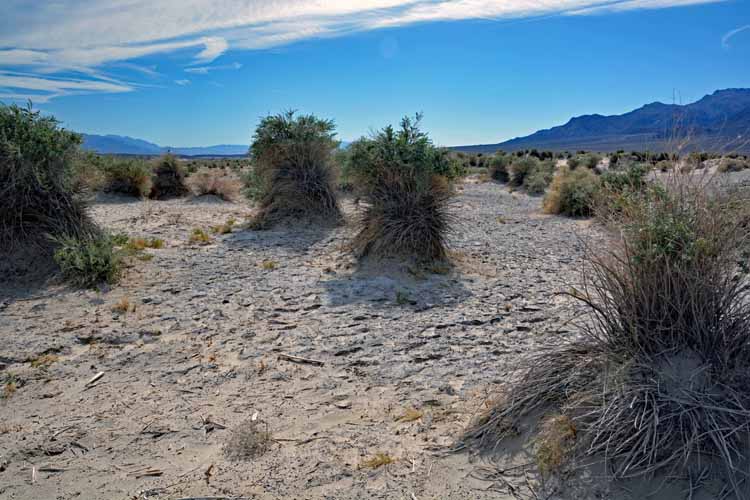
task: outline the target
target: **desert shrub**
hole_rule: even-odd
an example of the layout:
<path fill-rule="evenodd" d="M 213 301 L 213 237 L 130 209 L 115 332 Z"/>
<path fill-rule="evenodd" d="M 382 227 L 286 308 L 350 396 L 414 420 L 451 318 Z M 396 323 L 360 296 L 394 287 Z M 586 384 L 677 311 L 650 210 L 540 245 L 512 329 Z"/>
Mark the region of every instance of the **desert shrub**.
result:
<path fill-rule="evenodd" d="M 270 449 L 273 442 L 272 435 L 268 428 L 267 423 L 258 420 L 248 419 L 232 430 L 224 447 L 224 454 L 228 459 L 238 461 L 244 461 L 254 459 L 264 454 Z"/>
<path fill-rule="evenodd" d="M 371 138 L 363 138 L 352 144 L 352 172 L 368 203 L 360 221 L 360 228 L 353 244 L 359 255 L 400 255 L 428 261 L 444 259 L 446 255 L 446 237 L 452 221 L 448 208 L 453 192 L 448 176 L 453 174 L 445 151 L 434 147 L 428 136 L 419 129 L 421 115 L 417 114 L 415 118 L 404 118 L 398 131 L 389 125 Z"/>
<path fill-rule="evenodd" d="M 212 169 L 203 167 L 187 178 L 186 183 L 191 193 L 195 196 L 213 195 L 227 201 L 233 201 L 238 199 L 242 182 L 233 174 L 229 174 L 225 169 Z"/>
<path fill-rule="evenodd" d="M 105 174 L 102 168 L 103 160 L 101 156 L 89 151 L 78 150 L 72 160 L 71 185 L 74 192 L 89 193 L 102 190 L 105 184 L 106 180 Z"/>
<path fill-rule="evenodd" d="M 539 166 L 539 162 L 536 158 L 529 156 L 514 159 L 509 167 L 511 175 L 510 180 L 511 187 L 522 187 L 527 176 L 533 172 Z"/>
<path fill-rule="evenodd" d="M 153 169 L 152 174 L 150 198 L 163 199 L 173 197 L 179 197 L 188 193 L 188 189 L 185 183 L 185 171 L 178 158 L 171 154 L 167 154 L 159 158 Z"/>
<path fill-rule="evenodd" d="M 138 197 L 145 197 L 150 194 L 152 187 L 152 177 L 150 165 L 145 161 L 140 159 L 115 157 L 106 159 L 102 164 L 102 168 L 105 177 L 104 188 L 105 192 L 115 193 Z"/>
<path fill-rule="evenodd" d="M 86 288 L 94 287 L 102 283 L 115 283 L 120 275 L 121 259 L 115 249 L 112 238 L 107 235 L 101 234 L 99 235 L 75 236 L 61 236 L 56 238 L 57 248 L 54 254 L 54 258 L 62 273 L 63 278 L 75 286 Z"/>
<path fill-rule="evenodd" d="M 591 171 L 587 169 L 581 169 L 571 170 L 567 167 L 563 167 L 558 171 L 553 180 L 544 201 L 543 206 L 545 213 L 566 215 L 572 217 L 589 216 L 593 214 L 601 184 L 600 179 Z"/>
<path fill-rule="evenodd" d="M 510 157 L 502 154 L 496 154 L 489 160 L 489 174 L 492 179 L 496 181 L 505 183 L 509 181 L 510 178 L 508 168 L 510 161 Z"/>
<path fill-rule="evenodd" d="M 59 128 L 55 118 L 41 116 L 30 108 L 0 105 L 0 250 L 7 250 L 28 244 L 47 246 L 49 236 L 75 235 L 81 236 L 97 232 L 96 226 L 87 218 L 84 201 L 76 193 L 73 177 L 72 160 L 81 141 L 80 135 Z"/>
<path fill-rule="evenodd" d="M 538 162 L 531 172 L 524 178 L 523 188 L 529 195 L 539 195 L 544 194 L 547 188 L 551 183 L 554 176 L 556 166 L 554 161 L 550 160 L 543 160 L 545 161 Z"/>
<path fill-rule="evenodd" d="M 567 416 L 576 430 L 572 461 L 591 463 L 606 461 L 615 478 L 687 476 L 689 469 L 718 478 L 718 486 L 711 496 L 746 498 L 745 474 L 737 465 L 750 459 L 750 373 L 746 370 L 750 359 L 750 302 L 747 276 L 737 264 L 744 261 L 748 242 L 747 203 L 737 192 L 725 192 L 711 186 L 693 184 L 690 178 L 677 178 L 666 185 L 649 185 L 608 221 L 615 228 L 610 245 L 586 247 L 582 289 L 570 293 L 589 310 L 591 317 L 579 325 L 584 335 L 523 360 L 513 380 L 488 411 L 465 435 L 461 444 L 496 449 L 508 438 L 541 431 L 539 415 L 556 414 Z M 690 488 L 699 488 L 702 483 L 690 481 Z"/>
<path fill-rule="evenodd" d="M 265 227 L 287 217 L 312 216 L 339 219 L 340 213 L 334 186 L 334 171 L 331 164 L 332 154 L 338 146 L 335 136 L 333 121 L 320 119 L 313 115 L 295 116 L 294 111 L 264 118 L 256 129 L 251 147 L 254 164 L 253 175 L 256 176 L 260 210 L 252 224 L 257 228 Z"/>
<path fill-rule="evenodd" d="M 750 168 L 750 163 L 741 158 L 735 158 L 727 157 L 721 159 L 717 167 L 717 171 L 721 173 L 734 172 L 738 172 L 748 168 Z"/>

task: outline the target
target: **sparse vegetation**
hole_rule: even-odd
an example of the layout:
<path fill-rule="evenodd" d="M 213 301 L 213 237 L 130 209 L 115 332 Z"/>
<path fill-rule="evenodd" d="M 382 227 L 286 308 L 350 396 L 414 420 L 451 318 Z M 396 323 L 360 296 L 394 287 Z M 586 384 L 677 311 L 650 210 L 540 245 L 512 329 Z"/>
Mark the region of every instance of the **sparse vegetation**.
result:
<path fill-rule="evenodd" d="M 352 144 L 352 172 L 368 203 L 360 221 L 360 228 L 355 240 L 354 245 L 360 257 L 371 255 L 400 255 L 427 261 L 441 260 L 446 257 L 446 234 L 450 229 L 452 218 L 448 210 L 449 203 L 453 190 L 449 179 L 458 174 L 445 151 L 434 147 L 429 138 L 419 127 L 421 118 L 419 114 L 413 119 L 407 117 L 403 119 L 399 131 L 389 126 L 370 138 L 363 138 Z"/>
<path fill-rule="evenodd" d="M 628 198 L 628 202 L 610 215 L 608 227 L 617 228 L 610 248 L 587 248 L 583 289 L 572 294 L 589 309 L 593 318 L 579 325 L 585 334 L 563 345 L 525 359 L 518 378 L 507 386 L 502 398 L 467 433 L 462 443 L 493 448 L 501 441 L 528 427 L 544 440 L 544 424 L 538 424 L 539 413 L 553 413 L 570 420 L 577 444 L 571 458 L 607 461 L 616 478 L 649 476 L 699 466 L 709 474 L 719 474 L 726 489 L 740 496 L 744 476 L 734 465 L 746 461 L 750 453 L 746 438 L 750 429 L 750 387 L 746 367 L 750 359 L 750 308 L 746 274 L 741 273 L 749 236 L 747 202 L 737 191 L 725 192 L 710 186 L 694 184 L 690 177 L 675 179 L 665 186 L 652 185 Z M 545 451 L 543 463 L 556 464 L 558 454 Z"/>
<path fill-rule="evenodd" d="M 295 116 L 294 112 L 289 112 L 264 118 L 256 130 L 251 148 L 254 165 L 252 172 L 252 187 L 250 191 L 259 200 L 259 211 L 252 225 L 259 230 L 287 217 L 314 216 L 329 220 L 340 218 L 340 213 L 335 191 L 332 164 L 332 154 L 338 146 L 335 136 L 333 121 L 320 119 L 313 115 Z"/>

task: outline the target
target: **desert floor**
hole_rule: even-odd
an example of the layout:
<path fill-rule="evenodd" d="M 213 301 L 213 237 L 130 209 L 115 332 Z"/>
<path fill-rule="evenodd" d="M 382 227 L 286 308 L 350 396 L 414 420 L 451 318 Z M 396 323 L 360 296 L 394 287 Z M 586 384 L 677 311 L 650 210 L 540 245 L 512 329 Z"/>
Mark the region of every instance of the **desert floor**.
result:
<path fill-rule="evenodd" d="M 450 238 L 454 268 L 425 270 L 389 262 L 356 263 L 348 250 L 358 209 L 350 199 L 344 203 L 348 224 L 326 229 L 303 223 L 262 231 L 236 230 L 203 246 L 188 243 L 191 229 L 219 224 L 232 217 L 240 221 L 253 212 L 248 205 L 207 198 L 152 202 L 101 196 L 91 208 L 96 220 L 111 231 L 165 239 L 166 248 L 152 251 L 152 261 L 135 261 L 119 285 L 100 291 L 79 291 L 51 281 L 41 285 L 15 279 L 0 282 L 0 380 L 15 381 L 16 391 L 0 400 L 0 499 L 173 499 L 195 497 L 241 497 L 267 499 L 458 499 L 511 498 L 501 485 L 476 478 L 482 460 L 465 454 L 443 454 L 506 376 L 508 365 L 524 354 L 577 334 L 569 320 L 578 313 L 570 298 L 560 294 L 578 281 L 582 243 L 602 236 L 591 222 L 541 214 L 541 199 L 509 193 L 505 186 L 468 179 L 455 200 L 456 229 Z M 274 437 L 265 453 L 249 460 L 229 459 L 224 451 L 238 444 L 234 429 L 254 417 Z M 393 463 L 376 468 L 366 466 L 379 452 L 393 458 Z M 322 362 L 322 366 L 295 362 L 279 355 L 291 355 Z M 131 305 L 129 313 L 116 312 L 113 308 L 124 301 Z"/>

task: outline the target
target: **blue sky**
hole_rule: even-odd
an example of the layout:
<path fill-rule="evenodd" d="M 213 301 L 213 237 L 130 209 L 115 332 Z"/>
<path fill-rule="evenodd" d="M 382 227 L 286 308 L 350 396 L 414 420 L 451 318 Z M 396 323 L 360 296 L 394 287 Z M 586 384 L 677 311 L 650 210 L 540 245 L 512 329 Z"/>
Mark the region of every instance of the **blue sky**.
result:
<path fill-rule="evenodd" d="M 571 116 L 590 113 L 618 114 L 656 100 L 688 103 L 720 88 L 750 87 L 750 2 L 743 0 L 317 0 L 59 0 L 54 2 L 4 0 L 0 20 L 0 101 L 7 103 L 32 99 L 37 107 L 60 118 L 65 126 L 82 132 L 129 135 L 169 146 L 197 146 L 224 143 L 247 144 L 260 116 L 292 108 L 335 119 L 341 139 L 351 140 L 418 110 L 425 113 L 424 126 L 439 145 L 493 143 L 566 122 Z"/>

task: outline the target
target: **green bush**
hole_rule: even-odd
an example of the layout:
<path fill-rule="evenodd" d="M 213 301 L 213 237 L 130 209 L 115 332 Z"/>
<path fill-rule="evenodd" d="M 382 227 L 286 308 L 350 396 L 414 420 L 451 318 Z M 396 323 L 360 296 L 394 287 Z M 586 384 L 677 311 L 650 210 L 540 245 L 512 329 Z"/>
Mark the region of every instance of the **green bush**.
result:
<path fill-rule="evenodd" d="M 171 154 L 166 154 L 159 159 L 152 172 L 152 176 L 150 198 L 161 199 L 184 196 L 189 191 L 185 182 L 185 171 L 177 157 Z"/>
<path fill-rule="evenodd" d="M 399 131 L 389 125 L 371 138 L 362 138 L 351 145 L 351 164 L 353 177 L 369 203 L 360 221 L 360 226 L 354 245 L 360 256 L 373 255 L 402 255 L 425 261 L 438 260 L 446 257 L 446 236 L 453 218 L 448 211 L 448 204 L 453 192 L 449 178 L 455 175 L 454 167 L 447 161 L 448 153 L 434 146 L 427 135 L 420 130 L 421 115 L 417 114 L 414 119 L 403 118 Z"/>
<path fill-rule="evenodd" d="M 545 161 L 538 162 L 532 171 L 524 178 L 523 188 L 529 195 L 543 195 L 553 179 L 556 167 L 554 160 L 543 160 Z"/>
<path fill-rule="evenodd" d="M 595 205 L 601 184 L 600 178 L 588 169 L 581 169 L 571 170 L 567 167 L 563 167 L 555 176 L 548 192 L 545 197 L 543 206 L 545 213 L 566 215 L 571 217 L 588 216 L 593 214 Z"/>
<path fill-rule="evenodd" d="M 115 157 L 104 160 L 102 167 L 105 176 L 104 191 L 138 197 L 146 197 L 150 194 L 152 187 L 152 174 L 150 166 L 146 161 L 140 159 Z"/>
<path fill-rule="evenodd" d="M 493 180 L 504 183 L 508 182 L 510 178 L 508 168 L 510 161 L 510 157 L 503 154 L 496 154 L 489 160 L 489 175 Z"/>
<path fill-rule="evenodd" d="M 518 158 L 511 163 L 509 169 L 511 174 L 510 181 L 511 186 L 517 188 L 522 187 L 527 176 L 533 172 L 538 167 L 539 162 L 536 158 L 529 156 Z"/>
<path fill-rule="evenodd" d="M 251 194 L 256 188 L 260 211 L 252 224 L 257 228 L 262 228 L 288 217 L 311 216 L 339 219 L 340 213 L 334 185 L 334 170 L 331 156 L 340 144 L 335 140 L 334 121 L 320 119 L 313 115 L 295 116 L 293 110 L 285 113 L 263 118 L 255 132 L 250 150 L 253 160 L 252 180 L 255 187 L 245 191 Z"/>
<path fill-rule="evenodd" d="M 65 234 L 81 235 L 97 231 L 96 227 L 87 216 L 84 201 L 77 195 L 73 174 L 73 159 L 81 142 L 81 136 L 60 128 L 55 118 L 42 116 L 30 108 L 0 105 L 0 251 L 31 243 L 45 247 L 48 235 L 57 236 Z"/>
<path fill-rule="evenodd" d="M 115 283 L 120 276 L 120 258 L 114 247 L 113 239 L 106 235 L 80 237 L 76 236 L 63 236 L 56 238 L 57 248 L 54 254 L 54 259 L 60 268 L 64 279 L 74 285 L 85 288 L 94 287 L 102 283 Z"/>

